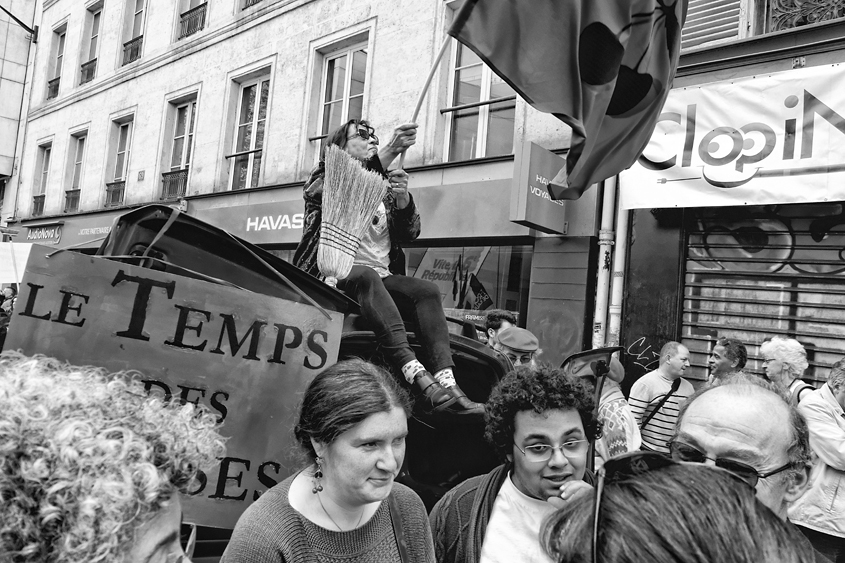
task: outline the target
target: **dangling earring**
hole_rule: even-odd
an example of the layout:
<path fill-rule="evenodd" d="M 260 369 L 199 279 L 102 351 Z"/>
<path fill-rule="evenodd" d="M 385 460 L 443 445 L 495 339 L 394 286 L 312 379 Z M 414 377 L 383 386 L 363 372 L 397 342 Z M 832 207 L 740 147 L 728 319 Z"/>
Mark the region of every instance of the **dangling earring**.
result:
<path fill-rule="evenodd" d="M 315 460 L 317 468 L 313 476 L 314 480 L 314 486 L 311 493 L 316 494 L 324 490 L 320 482 L 323 477 L 322 464 L 322 458 L 318 455 Z"/>

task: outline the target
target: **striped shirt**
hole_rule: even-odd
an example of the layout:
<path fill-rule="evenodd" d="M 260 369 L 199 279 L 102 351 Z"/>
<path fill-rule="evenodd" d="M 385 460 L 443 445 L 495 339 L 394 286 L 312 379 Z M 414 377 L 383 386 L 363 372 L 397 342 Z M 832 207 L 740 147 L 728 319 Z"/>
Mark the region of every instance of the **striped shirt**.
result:
<path fill-rule="evenodd" d="M 665 453 L 670 451 L 665 445 L 673 436 L 678 417 L 680 407 L 694 391 L 693 386 L 686 380 L 681 377 L 681 383 L 676 393 L 673 393 L 648 423 L 645 428 L 641 427 L 643 423 L 671 389 L 672 381 L 656 370 L 646 374 L 636 381 L 632 387 L 628 401 L 632 412 L 641 431 L 643 446 L 647 449 Z"/>

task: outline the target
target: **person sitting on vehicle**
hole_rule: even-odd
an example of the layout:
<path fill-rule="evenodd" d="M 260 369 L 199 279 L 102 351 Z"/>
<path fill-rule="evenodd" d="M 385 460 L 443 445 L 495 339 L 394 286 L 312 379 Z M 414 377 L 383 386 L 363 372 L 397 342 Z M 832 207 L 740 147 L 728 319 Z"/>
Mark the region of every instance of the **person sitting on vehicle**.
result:
<path fill-rule="evenodd" d="M 497 335 L 500 331 L 511 327 L 516 326 L 516 317 L 509 311 L 497 309 L 487 311 L 485 319 L 485 332 L 487 339 L 487 345 L 492 348 L 496 349 L 497 339 Z"/>
<path fill-rule="evenodd" d="M 584 382 L 546 364 L 538 366 L 522 366 L 509 373 L 494 389 L 487 403 L 486 437 L 505 463 L 485 475 L 470 478 L 445 494 L 430 514 L 438 563 L 518 562 L 527 563 L 548 561 L 539 543 L 541 522 L 558 507 L 591 490 L 592 474 L 586 470 L 589 441 L 600 435 L 600 425 L 593 416 L 594 403 L 591 391 Z"/>
<path fill-rule="evenodd" d="M 216 417 L 190 404 L 167 403 L 148 397 L 141 382 L 94 367 L 75 367 L 44 356 L 26 357 L 14 351 L 0 354 L 0 507 L 0 560 L 12 563 L 120 563 L 188 561 L 180 541 L 181 506 L 180 495 L 187 492 L 199 470 L 210 471 L 225 452 L 224 442 L 217 430 Z"/>
<path fill-rule="evenodd" d="M 802 398 L 816 389 L 800 379 L 809 365 L 805 349 L 797 340 L 776 336 L 760 345 L 760 352 L 764 358 L 763 362 L 766 374 L 770 381 L 780 385 L 789 391 L 791 403 L 797 406 Z"/>
<path fill-rule="evenodd" d="M 720 337 L 717 341 L 708 359 L 708 364 L 710 368 L 710 374 L 708 380 L 708 384 L 712 385 L 719 384 L 718 380 L 740 371 L 746 365 L 747 359 L 747 350 L 740 340 L 733 338 Z"/>
<path fill-rule="evenodd" d="M 384 149 L 377 153 L 378 139 L 373 129 L 365 120 L 351 119 L 328 136 L 324 146 L 337 145 L 368 169 L 387 176 L 390 186 L 371 226 L 363 238 L 351 271 L 347 278 L 338 281 L 337 287 L 361 304 L 361 315 L 373 328 L 381 349 L 392 365 L 416 391 L 425 414 L 448 414 L 454 418 L 480 421 L 483 416 L 483 406 L 470 400 L 457 385 L 454 377 L 447 322 L 442 308 L 440 291 L 434 283 L 405 275 L 405 257 L 400 244 L 416 239 L 420 233 L 420 217 L 408 187 L 408 176 L 403 170 L 395 170 L 386 175 L 384 169 L 398 156 L 415 143 L 417 124 L 409 123 L 397 127 L 391 140 Z M 303 234 L 294 256 L 294 265 L 317 277 L 321 277 L 317 263 L 322 214 L 322 194 L 326 163 L 321 160 L 304 186 L 305 214 Z M 402 319 L 410 319 L 418 328 L 417 334 L 426 353 L 429 371 L 416 357 L 408 342 Z"/>
<path fill-rule="evenodd" d="M 304 395 L 293 432 L 310 465 L 274 486 L 249 507 L 238 521 L 221 563 L 374 562 L 434 563 L 431 533 L 424 504 L 412 490 L 394 481 L 403 465 L 410 403 L 408 396 L 384 369 L 359 359 L 340 361 L 312 379 Z M 407 558 L 401 555 L 404 547 Z"/>
<path fill-rule="evenodd" d="M 802 540 L 798 531 L 781 520 L 755 497 L 753 488 L 727 471 L 700 465 L 676 463 L 656 452 L 634 452 L 610 459 L 599 473 L 599 484 L 594 495 L 583 495 L 564 506 L 547 521 L 542 532 L 542 543 L 552 561 L 559 562 L 656 563 L 808 563 L 813 560 L 812 550 Z"/>
<path fill-rule="evenodd" d="M 523 365 L 528 365 L 534 367 L 537 365 L 535 357 L 538 353 L 539 347 L 539 343 L 537 337 L 528 330 L 516 326 L 500 330 L 497 336 L 497 343 L 493 348 L 502 354 L 516 367 Z"/>

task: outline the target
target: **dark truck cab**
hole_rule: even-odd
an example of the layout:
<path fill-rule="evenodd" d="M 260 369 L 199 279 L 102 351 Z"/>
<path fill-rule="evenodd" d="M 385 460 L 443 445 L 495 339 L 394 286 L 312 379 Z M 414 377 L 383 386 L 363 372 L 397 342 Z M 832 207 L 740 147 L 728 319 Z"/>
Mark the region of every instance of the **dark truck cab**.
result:
<path fill-rule="evenodd" d="M 360 357 L 389 368 L 381 353 L 379 343 L 360 315 L 359 305 L 345 295 L 269 252 L 213 226 L 165 205 L 151 205 L 128 212 L 117 220 L 110 234 L 96 253 L 102 257 L 183 276 L 237 287 L 291 301 L 308 304 L 342 313 L 344 318 L 339 358 Z M 414 489 L 429 509 L 449 488 L 470 477 L 488 472 L 500 463 L 483 438 L 483 424 L 458 425 L 421 419 L 415 416 L 410 420 L 405 461 L 398 480 Z M 449 334 L 456 376 L 461 387 L 473 401 L 485 402 L 493 387 L 512 367 L 508 360 L 476 339 L 474 326 L 466 325 L 463 332 L 469 336 Z M 200 528 L 195 560 L 213 560 L 221 555 L 230 531 Z M 420 347 L 412 326 L 407 326 L 410 345 L 418 352 Z"/>

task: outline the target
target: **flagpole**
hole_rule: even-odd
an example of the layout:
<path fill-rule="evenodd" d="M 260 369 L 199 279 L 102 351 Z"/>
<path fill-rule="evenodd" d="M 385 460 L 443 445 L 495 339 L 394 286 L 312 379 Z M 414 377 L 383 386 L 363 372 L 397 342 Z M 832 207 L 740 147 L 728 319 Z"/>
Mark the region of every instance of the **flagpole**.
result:
<path fill-rule="evenodd" d="M 419 95 L 413 115 L 410 121 L 411 123 L 416 122 L 422 104 L 437 68 L 449 44 L 451 37 L 447 35 L 434 61 L 422 90 Z M 403 169 L 405 157 L 407 150 L 400 155 L 399 169 Z"/>

